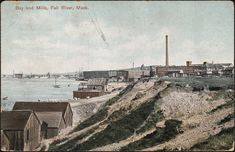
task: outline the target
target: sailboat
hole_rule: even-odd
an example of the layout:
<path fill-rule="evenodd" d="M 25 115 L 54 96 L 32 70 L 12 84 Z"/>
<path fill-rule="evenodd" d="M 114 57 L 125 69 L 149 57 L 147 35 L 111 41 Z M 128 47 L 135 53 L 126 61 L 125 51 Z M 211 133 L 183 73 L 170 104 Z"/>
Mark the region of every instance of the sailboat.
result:
<path fill-rule="evenodd" d="M 57 78 L 55 76 L 55 83 L 53 87 L 56 88 L 60 88 L 60 85 L 56 84 L 57 81 L 56 80 Z"/>

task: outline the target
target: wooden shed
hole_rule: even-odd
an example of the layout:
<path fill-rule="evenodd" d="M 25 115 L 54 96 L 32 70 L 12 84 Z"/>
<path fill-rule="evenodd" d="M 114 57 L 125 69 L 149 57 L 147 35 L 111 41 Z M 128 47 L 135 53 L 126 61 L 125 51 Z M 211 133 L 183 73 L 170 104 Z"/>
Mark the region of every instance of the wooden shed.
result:
<path fill-rule="evenodd" d="M 51 138 L 58 135 L 58 134 L 61 130 L 65 128 L 65 123 L 64 119 L 62 115 L 62 112 L 36 112 L 36 114 L 38 117 L 42 125 L 41 126 L 41 137 L 47 139 L 47 138 Z"/>
<path fill-rule="evenodd" d="M 16 102 L 13 108 L 13 110 L 17 110 L 28 109 L 32 110 L 36 112 L 61 112 L 65 123 L 65 127 L 72 126 L 73 122 L 73 113 L 70 104 L 67 102 Z"/>
<path fill-rule="evenodd" d="M 106 91 L 107 79 L 103 78 L 96 78 L 94 79 L 89 79 L 87 83 L 87 86 L 88 90 L 95 90 Z"/>
<path fill-rule="evenodd" d="M 73 91 L 73 98 L 76 98 L 85 99 L 89 97 L 89 98 L 101 96 L 105 94 L 105 92 L 104 91 L 96 90 L 81 90 L 77 91 Z"/>
<path fill-rule="evenodd" d="M 4 134 L 3 130 L 1 130 L 1 151 L 8 151 L 9 149 L 9 140 L 5 133 Z"/>
<path fill-rule="evenodd" d="M 107 79 L 101 78 L 96 78 L 94 79 L 90 79 L 88 80 L 86 88 L 81 88 L 83 89 L 79 88 L 77 91 L 73 91 L 73 98 L 78 98 L 82 99 L 96 97 L 101 96 L 105 94 L 106 94 L 107 86 Z"/>
<path fill-rule="evenodd" d="M 37 148 L 40 144 L 40 122 L 38 118 L 34 112 L 30 110 L 23 110 L 15 111 L 5 111 L 1 112 L 1 129 L 5 134 L 8 138 L 9 142 L 9 150 L 32 151 Z"/>

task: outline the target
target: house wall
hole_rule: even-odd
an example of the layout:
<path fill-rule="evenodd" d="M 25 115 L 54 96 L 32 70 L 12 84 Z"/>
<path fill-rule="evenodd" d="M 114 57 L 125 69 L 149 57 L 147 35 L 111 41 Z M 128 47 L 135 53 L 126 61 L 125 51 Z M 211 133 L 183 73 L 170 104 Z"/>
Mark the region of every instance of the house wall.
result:
<path fill-rule="evenodd" d="M 38 147 L 40 145 L 40 141 L 41 137 L 40 136 L 41 127 L 40 123 L 34 114 L 31 114 L 24 130 L 24 150 L 27 151 L 31 151 Z M 28 138 L 27 136 L 27 132 L 29 132 Z"/>
<path fill-rule="evenodd" d="M 84 79 L 88 79 L 99 78 L 109 78 L 109 72 L 107 71 L 85 71 L 83 72 L 84 78 Z"/>
<path fill-rule="evenodd" d="M 64 128 L 68 126 L 72 126 L 73 124 L 73 114 L 70 106 L 67 106 L 64 116 L 65 125 L 64 123 L 65 127 Z"/>
<path fill-rule="evenodd" d="M 59 131 L 65 128 L 66 128 L 66 126 L 65 121 L 63 117 L 61 117 L 61 120 L 59 126 Z"/>
<path fill-rule="evenodd" d="M 59 132 L 59 129 L 57 128 L 47 128 L 47 138 L 51 138 L 57 136 Z"/>
<path fill-rule="evenodd" d="M 1 131 L 1 151 L 5 151 L 9 150 L 10 143 L 9 142 L 8 138 L 2 130 Z"/>
<path fill-rule="evenodd" d="M 98 85 L 89 85 L 86 87 L 90 90 L 99 90 L 104 91 L 105 87 L 106 86 Z"/>
<path fill-rule="evenodd" d="M 109 73 L 109 78 L 118 78 L 116 79 L 120 78 L 123 78 L 123 81 L 127 81 L 128 77 L 128 71 L 120 70 L 111 70 L 107 73 Z"/>
<path fill-rule="evenodd" d="M 84 99 L 88 97 L 89 95 L 90 98 L 99 96 L 104 95 L 104 92 L 98 92 L 100 91 L 95 92 L 91 91 L 73 91 L 73 98 L 77 98 Z"/>
<path fill-rule="evenodd" d="M 143 75 L 143 71 L 141 70 L 131 70 L 129 71 L 128 72 L 128 79 L 136 79 L 141 78 L 141 75 Z"/>
<path fill-rule="evenodd" d="M 24 149 L 23 136 L 23 130 L 4 130 L 4 132 L 8 138 L 9 142 L 9 149 L 12 150 L 22 150 Z"/>
<path fill-rule="evenodd" d="M 167 66 L 169 67 L 163 66 L 165 67 L 157 67 L 156 70 L 156 74 L 159 76 L 166 76 L 169 71 L 180 70 L 182 70 L 184 74 L 190 75 L 194 74 L 194 68 L 196 67 L 192 66 Z"/>
<path fill-rule="evenodd" d="M 43 121 L 41 125 L 41 134 L 40 132 L 41 139 L 47 139 L 47 128 L 48 124 Z"/>

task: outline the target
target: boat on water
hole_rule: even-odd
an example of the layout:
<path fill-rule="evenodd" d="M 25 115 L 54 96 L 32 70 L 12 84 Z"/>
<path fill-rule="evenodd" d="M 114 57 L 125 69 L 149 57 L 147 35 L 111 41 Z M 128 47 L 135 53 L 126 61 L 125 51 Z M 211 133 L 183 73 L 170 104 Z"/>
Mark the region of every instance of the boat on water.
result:
<path fill-rule="evenodd" d="M 6 100 L 8 99 L 8 97 L 4 97 L 1 99 Z"/>
<path fill-rule="evenodd" d="M 76 77 L 75 80 L 78 81 L 83 81 L 86 80 L 82 77 Z"/>
<path fill-rule="evenodd" d="M 43 79 L 48 79 L 50 77 L 45 76 L 43 76 L 39 78 Z"/>
<path fill-rule="evenodd" d="M 58 85 L 56 80 L 58 79 L 55 77 L 55 84 L 52 86 L 55 88 L 60 88 L 60 85 Z"/>

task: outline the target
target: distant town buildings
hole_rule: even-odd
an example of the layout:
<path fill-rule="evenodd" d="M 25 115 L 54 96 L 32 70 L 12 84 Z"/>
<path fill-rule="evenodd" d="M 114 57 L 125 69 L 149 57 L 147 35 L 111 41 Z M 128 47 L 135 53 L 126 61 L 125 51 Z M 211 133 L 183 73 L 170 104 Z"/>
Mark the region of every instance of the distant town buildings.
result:
<path fill-rule="evenodd" d="M 88 80 L 89 79 L 100 78 L 104 78 L 108 79 L 109 77 L 109 72 L 107 71 L 83 71 L 83 73 L 84 79 Z"/>
<path fill-rule="evenodd" d="M 102 78 L 106 79 L 110 82 L 131 82 L 136 81 L 142 78 L 149 77 L 161 77 L 165 76 L 170 77 L 177 77 L 200 76 L 217 76 L 234 77 L 234 66 L 230 63 L 213 63 L 205 62 L 197 64 L 192 63 L 192 61 L 186 61 L 186 65 L 170 65 L 169 53 L 168 42 L 168 35 L 165 36 L 166 43 L 165 50 L 165 66 L 158 65 L 146 66 L 142 65 L 139 67 L 135 67 L 133 62 L 133 68 L 125 69 L 113 70 L 91 71 L 83 71 L 79 70 L 79 74 L 78 72 L 73 73 L 55 74 L 48 73 L 44 74 L 37 74 L 23 75 L 23 73 L 19 73 L 13 74 L 13 78 L 56 78 L 65 78 L 79 80 L 77 81 L 84 80 L 97 79 Z M 9 76 L 5 75 L 2 75 L 3 78 Z"/>
<path fill-rule="evenodd" d="M 83 85 L 86 85 L 86 87 L 82 86 L 83 87 L 79 87 L 79 89 L 75 91 L 73 91 L 73 98 L 78 98 L 82 99 L 95 97 L 100 96 L 105 94 L 107 90 L 107 84 L 108 82 L 106 78 L 96 78 L 92 79 L 89 79 L 87 83 Z"/>
<path fill-rule="evenodd" d="M 216 64 L 204 62 L 203 64 L 192 64 L 192 61 L 187 61 L 186 64 L 186 66 L 161 66 L 156 68 L 157 73 L 156 71 L 157 76 L 162 77 L 160 76 L 177 77 L 196 76 L 232 76 L 232 69 L 234 69 L 230 63 L 216 63 Z"/>
<path fill-rule="evenodd" d="M 23 78 L 23 73 L 16 73 L 12 76 L 15 78 Z"/>

